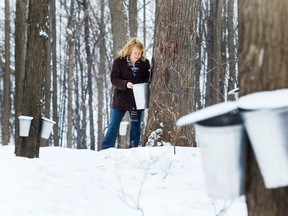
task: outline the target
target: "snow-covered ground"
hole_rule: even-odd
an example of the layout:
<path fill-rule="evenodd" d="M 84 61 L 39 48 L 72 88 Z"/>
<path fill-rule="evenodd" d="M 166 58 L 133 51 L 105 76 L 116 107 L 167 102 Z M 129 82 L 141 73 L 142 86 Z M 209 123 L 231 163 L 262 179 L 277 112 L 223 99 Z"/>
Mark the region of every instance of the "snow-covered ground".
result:
<path fill-rule="evenodd" d="M 97 215 L 102 216 L 176 216 L 218 216 L 222 215 L 233 216 L 247 216 L 247 211 L 244 197 L 237 198 L 232 204 L 214 200 L 207 195 L 199 148 L 185 147 L 176 147 L 176 156 L 172 147 L 142 147 L 131 149 L 110 149 L 97 152 L 89 150 L 79 150 L 56 147 L 46 147 L 40 149 L 40 158 L 32 159 L 17 157 L 13 154 L 14 146 L 0 146 L 0 215 L 11 216 L 93 216 Z M 225 206 L 229 208 L 225 211 L 221 211 Z"/>

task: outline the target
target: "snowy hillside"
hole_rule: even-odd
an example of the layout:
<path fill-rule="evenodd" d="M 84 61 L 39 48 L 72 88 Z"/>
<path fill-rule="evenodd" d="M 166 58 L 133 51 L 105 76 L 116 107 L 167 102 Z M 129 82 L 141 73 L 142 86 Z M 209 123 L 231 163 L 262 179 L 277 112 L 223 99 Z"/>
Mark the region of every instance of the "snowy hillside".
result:
<path fill-rule="evenodd" d="M 218 213 L 228 204 L 213 201 L 207 196 L 203 174 L 199 149 L 195 148 L 176 147 L 176 155 L 174 155 L 173 147 L 143 147 L 132 149 L 110 149 L 97 152 L 86 150 L 78 150 L 55 147 L 40 148 L 40 158 L 34 159 L 15 157 L 13 153 L 14 146 L 2 147 L 0 149 L 0 171 L 1 175 L 0 182 L 0 209 L 1 215 L 10 216 L 88 216 L 92 215 L 111 216 L 117 215 L 134 216 L 142 215 L 149 216 L 212 216 L 219 215 L 242 216 L 247 215 L 243 196 L 229 205 L 227 212 Z"/>

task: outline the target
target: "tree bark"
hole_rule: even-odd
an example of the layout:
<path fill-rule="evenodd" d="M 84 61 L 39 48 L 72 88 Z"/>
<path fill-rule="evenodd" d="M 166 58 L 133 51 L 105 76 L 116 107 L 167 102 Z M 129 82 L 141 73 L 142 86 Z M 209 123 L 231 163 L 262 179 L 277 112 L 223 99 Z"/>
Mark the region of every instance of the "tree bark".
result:
<path fill-rule="evenodd" d="M 146 0 L 143 0 L 143 42 L 147 49 L 146 38 Z"/>
<path fill-rule="evenodd" d="M 109 5 L 111 17 L 112 36 L 113 40 L 113 58 L 116 58 L 118 55 L 118 53 L 123 47 L 126 43 L 128 35 L 128 31 L 127 20 L 128 20 L 124 6 L 124 0 L 120 0 L 116 1 L 112 0 L 109 0 Z"/>
<path fill-rule="evenodd" d="M 85 21 L 84 29 L 85 47 L 87 62 L 87 68 L 88 78 L 87 82 L 88 82 L 87 86 L 88 90 L 88 98 L 89 119 L 90 141 L 91 145 L 90 146 L 91 150 L 95 150 L 95 144 L 94 123 L 93 104 L 93 95 L 92 76 L 92 57 L 89 38 L 90 38 L 89 15 L 88 17 L 89 11 L 89 4 L 90 3 L 85 0 L 83 0 L 84 14 L 85 14 L 84 23 Z"/>
<path fill-rule="evenodd" d="M 83 120 L 81 122 L 81 115 L 83 119 L 84 118 L 86 117 L 86 111 L 84 116 L 82 112 L 81 113 L 81 108 L 83 96 L 83 91 L 80 91 L 81 87 L 81 84 L 80 84 L 83 79 L 83 73 L 84 75 L 83 69 L 83 65 L 81 59 L 81 49 L 80 40 L 78 40 L 76 46 L 75 52 L 76 58 L 76 69 L 78 73 L 75 74 L 75 79 L 77 80 L 81 80 L 80 82 L 76 82 L 74 86 L 75 92 L 75 98 L 78 98 L 78 100 L 75 100 L 74 111 L 75 109 L 75 115 L 74 120 L 75 118 L 75 125 L 74 123 L 75 130 L 78 135 L 77 134 L 76 141 L 77 149 L 84 149 L 83 144 L 82 139 L 83 141 L 83 136 L 86 135 L 84 131 L 83 133 L 83 127 L 81 127 Z"/>
<path fill-rule="evenodd" d="M 240 59 L 239 64 L 240 68 L 239 72 L 240 78 L 240 95 L 245 95 L 254 92 L 279 89 L 288 87 L 288 75 L 287 71 L 288 67 L 288 25 L 287 18 L 288 2 L 285 0 L 277 0 L 273 1 L 267 0 L 262 1 L 252 0 L 244 0 L 240 2 L 240 18 L 241 22 L 240 47 Z M 288 199 L 288 187 L 269 190 L 265 188 L 252 150 L 248 150 L 247 183 L 247 191 L 246 191 L 248 210 L 250 216 L 284 216 L 288 215 L 287 201 Z"/>
<path fill-rule="evenodd" d="M 101 146 L 100 147 L 100 142 L 102 141 L 104 133 L 103 122 L 103 117 L 104 105 L 103 107 L 104 99 L 104 90 L 106 66 L 106 60 L 105 53 L 106 55 L 105 38 L 105 26 L 104 19 L 105 15 L 104 8 L 104 0 L 101 0 L 100 7 L 101 7 L 100 12 L 101 10 L 100 27 L 99 50 L 99 54 L 98 73 L 97 80 L 98 94 L 97 101 L 98 99 L 98 103 L 97 110 L 98 108 L 97 125 L 98 130 L 97 134 L 98 140 L 97 150 L 99 150 Z"/>
<path fill-rule="evenodd" d="M 73 63 L 74 59 L 75 33 L 75 22 L 74 13 L 75 1 L 71 0 L 70 11 L 70 15 L 68 23 L 68 28 L 70 31 L 68 35 L 68 66 L 67 73 L 68 99 L 67 128 L 67 146 L 68 148 L 72 148 L 72 141 L 73 135 L 72 137 L 73 124 L 72 126 L 73 110 L 72 99 L 73 91 L 72 93 L 73 87 Z"/>
<path fill-rule="evenodd" d="M 10 138 L 9 125 L 11 124 L 9 123 L 10 117 L 11 104 L 10 93 L 11 95 L 10 88 L 11 84 L 10 83 L 10 31 L 10 2 L 9 0 L 5 0 L 5 63 L 4 84 L 4 102 L 3 100 L 4 105 L 2 126 L 2 145 L 8 145 Z"/>
<path fill-rule="evenodd" d="M 124 7 L 124 0 L 115 1 L 113 0 L 109 0 L 109 5 L 111 17 L 112 34 L 113 42 L 113 57 L 114 59 L 119 56 L 118 52 L 122 49 L 125 44 L 126 44 L 128 35 L 128 26 L 127 22 L 128 18 Z M 117 138 L 118 144 L 117 148 L 127 148 L 128 144 L 128 138 L 129 138 L 128 134 L 124 137 L 118 136 L 118 140 Z M 123 119 L 128 120 L 129 118 L 127 112 Z"/>
<path fill-rule="evenodd" d="M 208 32 L 207 45 L 207 56 L 208 54 L 207 72 L 206 90 L 205 99 L 205 106 L 208 106 L 224 101 L 224 97 L 221 89 L 224 82 L 224 76 L 221 76 L 221 70 L 222 66 L 221 61 L 221 26 L 222 26 L 221 22 L 222 0 L 216 0 L 214 1 L 210 1 L 209 6 L 208 18 L 207 25 Z"/>
<path fill-rule="evenodd" d="M 57 45 L 56 40 L 57 42 L 56 15 L 56 4 L 55 0 L 51 0 L 50 5 L 51 11 L 52 27 L 51 25 L 52 33 L 52 66 L 53 82 L 52 87 L 53 85 L 52 101 L 53 99 L 53 119 L 56 123 L 53 128 L 53 138 L 54 146 L 59 146 L 59 131 L 58 133 L 59 127 L 58 104 L 58 89 L 57 82 L 58 78 L 57 73 Z"/>
<path fill-rule="evenodd" d="M 18 117 L 21 113 L 21 109 L 23 93 L 22 91 L 23 89 L 23 85 L 25 73 L 26 46 L 27 38 L 27 27 L 26 23 L 28 11 L 28 0 L 17 0 L 16 5 L 16 9 L 15 32 L 15 84 L 16 88 L 15 101 L 15 144 L 16 142 L 15 149 L 15 153 L 16 151 L 19 135 L 19 122 Z"/>
<path fill-rule="evenodd" d="M 44 114 L 46 118 L 50 119 L 51 105 L 51 66 L 52 46 L 52 16 L 51 5 L 49 1 L 49 24 L 50 28 L 48 30 L 48 38 L 46 42 L 47 58 L 47 65 L 45 74 L 44 89 L 44 102 L 45 100 L 44 107 Z M 49 146 L 49 139 L 42 139 L 40 145 L 42 147 Z"/>
<path fill-rule="evenodd" d="M 227 28 L 228 36 L 228 48 L 229 60 L 228 58 L 229 64 L 228 62 L 229 68 L 228 87 L 228 91 L 230 91 L 237 87 L 239 87 L 238 80 L 238 76 L 236 70 L 236 64 L 237 60 L 236 56 L 238 56 L 238 50 L 237 48 L 238 46 L 235 33 L 237 28 L 235 24 L 235 17 L 239 17 L 235 13 L 235 1 L 237 0 L 227 0 L 228 2 L 228 30 Z M 235 99 L 234 95 L 228 95 L 228 100 L 235 100 Z"/>
<path fill-rule="evenodd" d="M 153 75 L 153 79 L 151 83 L 151 90 L 147 124 L 142 145 L 149 145 L 150 139 L 147 138 L 158 129 L 163 131 L 162 135 L 152 142 L 157 145 L 161 145 L 161 143 L 168 142 L 182 146 L 195 146 L 194 131 L 191 126 L 180 128 L 176 128 L 176 120 L 182 115 L 192 112 L 194 107 L 194 91 L 196 63 L 195 59 L 196 51 L 196 38 L 195 34 L 196 26 L 196 5 L 197 1 L 181 1 L 177 0 L 169 1 L 169 4 L 162 0 L 156 1 L 156 20 L 153 56 L 155 60 L 152 71 Z"/>
<path fill-rule="evenodd" d="M 135 37 L 137 36 L 138 24 L 137 13 L 138 15 L 137 10 L 138 12 L 137 5 L 137 1 L 133 0 L 129 0 L 129 23 L 130 37 Z"/>
<path fill-rule="evenodd" d="M 195 78 L 196 76 L 194 91 L 195 100 L 194 109 L 195 111 L 201 109 L 202 109 L 203 104 L 202 103 L 202 91 L 201 87 L 203 84 L 203 80 L 202 82 L 204 76 L 203 71 L 205 67 L 202 62 L 204 57 L 203 58 L 204 52 L 202 52 L 203 47 L 203 40 L 205 29 L 203 13 L 203 8 L 204 4 L 201 0 L 197 6 L 198 18 L 197 28 L 198 33 L 196 36 L 196 41 L 197 53 L 198 55 L 196 61 L 196 65 Z"/>
<path fill-rule="evenodd" d="M 40 132 L 42 107 L 44 80 L 47 64 L 47 56 L 46 44 L 49 26 L 47 26 L 48 8 L 48 4 L 47 0 L 29 0 L 28 21 L 27 51 L 26 57 L 25 72 L 24 85 L 22 90 L 23 92 L 23 97 L 21 111 L 22 114 L 33 117 L 29 136 L 18 138 L 16 155 L 31 158 L 39 157 L 40 139 Z"/>

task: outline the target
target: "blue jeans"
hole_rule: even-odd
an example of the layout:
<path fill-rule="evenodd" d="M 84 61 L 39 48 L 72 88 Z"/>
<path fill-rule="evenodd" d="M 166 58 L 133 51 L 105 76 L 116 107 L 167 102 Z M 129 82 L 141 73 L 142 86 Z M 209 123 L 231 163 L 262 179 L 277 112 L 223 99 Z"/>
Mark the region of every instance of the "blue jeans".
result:
<path fill-rule="evenodd" d="M 115 147 L 115 144 L 121 122 L 126 112 L 126 111 L 119 110 L 115 109 L 112 109 L 112 114 L 110 123 L 107 131 L 102 142 L 101 149 L 101 150 L 110 148 L 111 147 Z M 130 121 L 130 141 L 129 148 L 134 147 L 138 147 L 140 142 L 141 131 L 142 111 L 137 111 L 138 117 L 138 121 Z M 129 110 L 130 120 L 131 118 L 131 113 Z"/>

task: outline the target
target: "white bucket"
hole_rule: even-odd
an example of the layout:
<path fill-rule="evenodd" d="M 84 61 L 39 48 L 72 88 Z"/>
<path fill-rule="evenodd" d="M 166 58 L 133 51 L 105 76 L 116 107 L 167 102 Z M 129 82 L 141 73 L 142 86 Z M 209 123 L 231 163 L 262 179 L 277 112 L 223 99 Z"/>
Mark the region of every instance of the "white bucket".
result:
<path fill-rule="evenodd" d="M 183 126 L 189 124 L 195 123 L 196 134 L 202 157 L 203 164 L 203 168 L 207 185 L 208 194 L 215 199 L 221 199 L 230 200 L 239 197 L 245 193 L 246 161 L 246 135 L 243 123 L 238 112 L 236 112 L 239 103 L 233 101 L 216 104 L 211 106 L 184 116 L 177 120 L 177 126 Z"/>
<path fill-rule="evenodd" d="M 142 110 L 148 108 L 149 98 L 149 83 L 138 83 L 133 85 L 133 92 L 136 105 L 136 109 L 138 110 Z"/>
<path fill-rule="evenodd" d="M 240 106 L 240 113 L 244 121 L 245 128 L 252 146 L 266 188 L 276 188 L 288 186 L 288 110 L 288 90 L 282 89 L 284 90 L 279 90 L 253 93 L 239 98 Z"/>
<path fill-rule="evenodd" d="M 44 117 L 42 117 L 41 133 L 41 138 L 48 139 L 49 139 L 51 133 L 53 128 L 54 124 L 56 124 L 56 122 L 51 120 Z"/>
<path fill-rule="evenodd" d="M 119 134 L 121 136 L 125 136 L 127 134 L 127 130 L 129 122 L 128 121 L 124 121 L 120 123 Z"/>
<path fill-rule="evenodd" d="M 242 111 L 241 114 L 244 120 L 244 124 L 253 149 L 258 164 L 264 181 L 265 187 L 269 189 L 272 188 L 284 187 L 288 185 L 288 130 L 287 132 L 288 124 L 288 107 L 280 112 L 275 110 L 265 111 Z"/>
<path fill-rule="evenodd" d="M 246 161 L 246 145 L 245 141 L 246 137 L 244 127 L 239 116 L 235 115 L 225 114 L 196 123 L 195 127 L 201 152 L 208 193 L 213 199 L 223 199 L 228 200 L 236 198 L 244 194 L 245 193 Z"/>
<path fill-rule="evenodd" d="M 18 117 L 19 121 L 19 136 L 22 137 L 28 137 L 29 135 L 30 128 L 31 124 L 31 122 L 33 119 L 33 117 L 29 116 L 20 116 Z"/>

